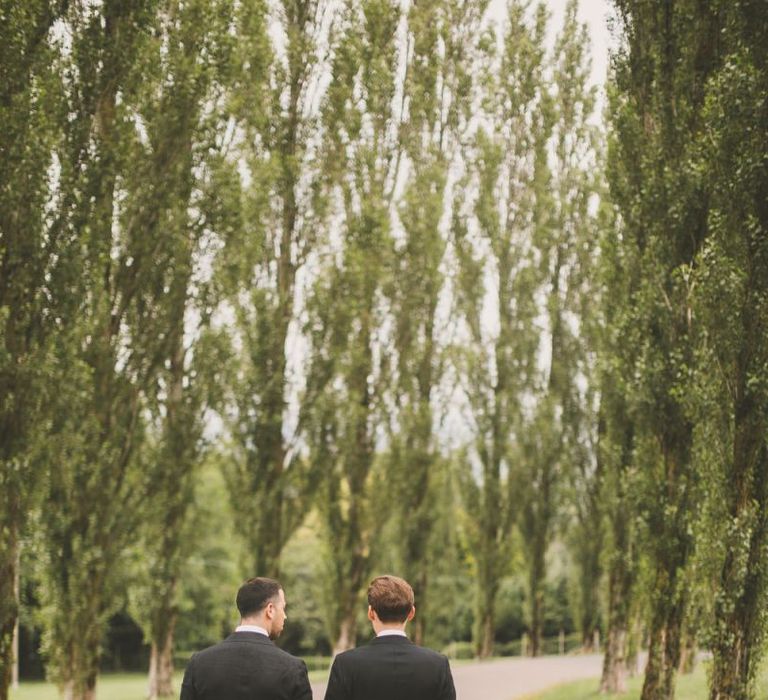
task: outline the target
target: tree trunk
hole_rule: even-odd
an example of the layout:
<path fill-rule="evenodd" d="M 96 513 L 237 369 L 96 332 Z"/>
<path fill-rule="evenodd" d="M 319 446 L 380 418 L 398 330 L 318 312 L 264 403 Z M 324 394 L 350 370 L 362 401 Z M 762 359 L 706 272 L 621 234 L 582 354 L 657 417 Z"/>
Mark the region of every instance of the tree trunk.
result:
<path fill-rule="evenodd" d="M 492 610 L 487 610 L 482 619 L 480 631 L 479 645 L 477 654 L 479 658 L 488 658 L 492 656 L 494 648 L 494 614 Z"/>
<path fill-rule="evenodd" d="M 151 638 L 151 652 L 149 669 L 148 700 L 173 696 L 173 659 L 175 627 L 177 620 L 177 611 L 175 606 L 178 575 L 168 573 L 164 589 L 159 594 L 156 607 L 152 612 L 152 621 L 150 630 Z M 175 562 L 178 566 L 178 559 L 171 550 L 175 550 L 178 555 L 178 541 L 173 538 L 168 542 L 172 546 L 164 551 L 164 555 L 168 556 L 168 562 Z"/>
<path fill-rule="evenodd" d="M 655 533 L 652 552 L 655 578 L 652 590 L 652 607 L 653 611 L 648 659 L 641 700 L 673 700 L 676 675 L 679 667 L 682 636 L 688 604 L 688 590 L 686 575 L 691 548 L 693 543 L 684 519 L 691 506 L 689 499 L 689 473 L 692 468 L 690 459 L 692 434 L 691 425 L 683 418 L 681 409 L 676 406 L 669 416 L 667 431 L 663 436 L 662 445 L 663 464 L 665 471 L 665 501 L 675 507 L 676 514 L 671 516 L 664 514 L 660 531 Z"/>
<path fill-rule="evenodd" d="M 756 516 L 759 520 L 750 534 L 746 573 L 739 574 L 740 558 L 730 553 L 723 565 L 720 589 L 731 594 L 726 601 L 720 602 L 716 610 L 717 634 L 713 649 L 713 658 L 710 691 L 710 700 L 752 700 L 751 686 L 755 668 L 759 655 L 756 640 L 760 632 L 760 617 L 764 599 L 765 583 L 761 578 L 761 563 L 764 568 L 766 542 L 768 538 L 768 516 L 764 505 Z M 763 505 L 768 487 L 768 450 L 764 447 L 762 451 L 761 469 L 759 489 Z M 740 582 L 742 586 L 738 594 L 734 589 Z"/>
<path fill-rule="evenodd" d="M 62 696 L 64 700 L 95 700 L 96 694 L 95 681 L 92 688 L 79 686 L 75 680 L 71 680 L 64 683 Z"/>
<path fill-rule="evenodd" d="M 413 626 L 412 638 L 415 644 L 419 645 L 423 645 L 426 631 L 425 619 L 421 616 L 423 612 L 420 608 L 419 613 L 414 619 Z"/>
<path fill-rule="evenodd" d="M 70 572 L 72 577 L 69 582 L 76 590 L 67 590 L 58 582 L 57 589 L 62 595 L 61 607 L 67 609 L 52 622 L 61 630 L 54 639 L 58 646 L 52 658 L 55 664 L 55 679 L 62 689 L 66 700 L 94 700 L 101 657 L 101 649 L 106 611 L 102 598 L 105 578 L 104 570 L 92 570 L 86 573 L 76 569 Z M 83 584 L 77 580 L 78 575 L 89 576 Z M 102 562 L 105 568 L 111 565 Z"/>
<path fill-rule="evenodd" d="M 626 662 L 627 642 L 627 629 L 620 627 L 618 623 L 614 623 L 609 628 L 605 646 L 605 654 L 600 689 L 600 693 L 626 693 L 627 666 Z"/>
<path fill-rule="evenodd" d="M 13 632 L 12 651 L 13 657 L 11 675 L 11 688 L 18 691 L 19 683 L 19 616 L 17 615 Z M 17 548 L 16 567 L 14 585 L 14 594 L 18 606 L 20 601 L 20 581 L 21 559 L 21 548 L 20 544 Z"/>
<path fill-rule="evenodd" d="M 680 660 L 680 653 L 681 631 L 684 606 L 682 602 L 678 601 L 670 606 L 663 605 L 661 611 L 657 613 L 651 633 L 650 645 L 644 683 L 640 700 L 673 700 L 674 695 L 676 675 Z"/>
<path fill-rule="evenodd" d="M 403 502 L 405 510 L 403 514 L 405 569 L 408 580 L 413 587 L 417 614 L 413 622 L 413 640 L 420 645 L 424 642 L 427 621 L 428 569 L 430 565 L 428 559 L 428 547 L 434 516 L 430 498 L 431 474 L 434 468 L 435 459 L 429 448 L 432 426 L 428 397 L 419 397 L 424 407 L 422 416 L 415 426 L 411 425 L 408 429 L 413 437 L 414 447 L 406 452 L 405 464 L 407 471 L 403 482 L 411 485 Z"/>
<path fill-rule="evenodd" d="M 479 558 L 479 572 L 477 584 L 477 592 L 476 619 L 474 629 L 474 635 L 475 653 L 478 658 L 489 658 L 493 653 L 494 644 L 496 595 L 498 588 L 498 554 L 495 538 L 498 524 L 495 520 L 499 515 L 492 511 L 481 514 L 487 521 L 481 538 Z"/>
<path fill-rule="evenodd" d="M 417 613 L 412 623 L 413 627 L 412 637 L 414 642 L 419 645 L 423 645 L 426 633 L 427 607 L 427 592 L 428 578 L 426 570 L 423 569 L 417 576 L 414 583 L 415 598 L 415 602 L 417 609 Z"/>
<path fill-rule="evenodd" d="M 695 670 L 697 650 L 696 637 L 694 631 L 686 628 L 682 638 L 679 667 L 678 668 L 679 673 L 687 675 L 691 674 Z"/>
<path fill-rule="evenodd" d="M 532 621 L 530 633 L 530 656 L 537 657 L 541 654 L 542 650 L 543 604 L 543 591 L 536 590 L 532 592 Z"/>
<path fill-rule="evenodd" d="M 485 574 L 478 583 L 478 616 L 475 631 L 475 652 L 478 658 L 487 658 L 493 655 L 494 647 L 495 625 L 495 602 L 498 585 L 497 579 L 487 568 Z M 486 561 L 486 567 L 494 567 L 492 561 Z M 495 557 L 492 550 L 485 555 L 489 557 Z"/>
<path fill-rule="evenodd" d="M 730 646 L 731 655 L 716 653 L 713 658 L 710 694 L 710 700 L 750 700 L 753 696 L 749 691 L 749 666 L 751 651 L 748 641 L 748 623 L 743 627 L 735 627 L 731 629 L 732 639 Z"/>
<path fill-rule="evenodd" d="M 600 554 L 602 550 L 602 534 L 600 525 L 593 522 L 589 522 L 580 528 L 580 532 L 589 541 L 578 544 L 580 559 L 578 570 L 579 574 L 581 606 L 580 624 L 582 649 L 584 653 L 595 653 L 595 633 L 600 627 L 600 604 L 599 593 L 601 578 Z M 597 508 L 594 504 L 592 513 L 598 513 Z"/>
<path fill-rule="evenodd" d="M 641 700 L 668 700 L 669 696 L 665 694 L 664 689 L 665 662 L 664 653 L 665 645 L 664 630 L 663 627 L 652 630 L 643 687 L 642 689 Z"/>
<path fill-rule="evenodd" d="M 605 653 L 600 690 L 604 693 L 617 693 L 626 691 L 626 677 L 629 669 L 630 601 L 632 582 L 632 573 L 625 559 L 627 552 L 617 551 L 611 561 L 609 576 L 609 600 L 608 623 L 605 646 Z M 618 535 L 619 533 L 620 550 L 625 548 L 624 539 L 625 531 L 622 514 L 620 517 Z"/>
<path fill-rule="evenodd" d="M 174 696 L 173 683 L 173 646 L 176 615 L 173 614 L 168 624 L 163 639 L 159 639 L 152 642 L 150 663 L 149 678 L 148 700 Z"/>
<path fill-rule="evenodd" d="M 12 519 L 5 528 L 7 535 L 4 543 L 0 547 L 0 700 L 8 700 L 8 691 L 12 678 L 12 670 L 14 666 L 14 635 L 18 618 L 18 586 L 19 547 L 16 524 Z"/>
<path fill-rule="evenodd" d="M 640 673 L 639 663 L 640 665 L 640 651 L 643 646 L 644 635 L 644 631 L 642 623 L 639 619 L 635 619 L 630 628 L 628 636 L 628 643 L 626 661 L 626 667 L 630 678 L 633 678 Z"/>
<path fill-rule="evenodd" d="M 69 678 L 62 683 L 62 694 L 63 700 L 96 700 L 96 695 L 97 673 L 93 671 L 82 676 L 78 676 L 79 669 L 74 668 L 69 670 L 72 672 Z"/>
<path fill-rule="evenodd" d="M 736 419 L 730 499 L 730 520 L 739 539 L 730 547 L 721 570 L 719 590 L 715 611 L 716 624 L 710 692 L 710 700 L 751 700 L 751 687 L 758 658 L 766 585 L 764 576 L 768 538 L 768 443 L 765 437 L 765 422 L 748 389 L 747 361 L 743 360 L 739 393 L 734 408 Z"/>
<path fill-rule="evenodd" d="M 19 684 L 19 622 L 18 617 L 14 628 L 13 643 L 13 660 L 11 676 L 11 689 L 18 690 Z"/>
<path fill-rule="evenodd" d="M 353 648 L 356 642 L 356 616 L 353 612 L 347 614 L 341 621 L 339 628 L 339 634 L 333 648 L 333 656 Z"/>
<path fill-rule="evenodd" d="M 544 604 L 543 586 L 544 580 L 544 553 L 541 547 L 537 547 L 537 551 L 533 552 L 533 560 L 529 582 L 529 591 L 531 606 L 530 649 L 530 657 L 538 657 L 542 652 Z"/>

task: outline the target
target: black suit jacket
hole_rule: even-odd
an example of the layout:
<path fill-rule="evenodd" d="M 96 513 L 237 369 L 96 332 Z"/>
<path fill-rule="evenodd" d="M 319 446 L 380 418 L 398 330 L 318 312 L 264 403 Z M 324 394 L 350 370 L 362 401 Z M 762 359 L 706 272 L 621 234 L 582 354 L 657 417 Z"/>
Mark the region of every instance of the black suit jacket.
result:
<path fill-rule="evenodd" d="M 186 669 L 181 690 L 181 700 L 313 700 L 306 667 L 303 661 L 279 649 L 266 636 L 256 632 L 235 632 L 222 642 L 193 655 Z"/>
<path fill-rule="evenodd" d="M 383 636 L 374 639 L 365 645 L 338 655 L 333 663 L 324 700 L 455 700 L 456 695 L 448 659 L 434 651 L 416 645 L 403 636 Z"/>

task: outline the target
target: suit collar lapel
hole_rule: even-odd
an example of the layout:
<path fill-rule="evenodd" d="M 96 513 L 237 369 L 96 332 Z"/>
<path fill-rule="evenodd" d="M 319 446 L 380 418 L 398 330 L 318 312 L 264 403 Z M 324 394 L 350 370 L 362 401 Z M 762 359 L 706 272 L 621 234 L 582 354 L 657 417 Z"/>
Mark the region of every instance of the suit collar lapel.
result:
<path fill-rule="evenodd" d="M 373 638 L 368 644 L 412 644 L 411 640 L 406 637 L 399 635 L 386 635 Z"/>

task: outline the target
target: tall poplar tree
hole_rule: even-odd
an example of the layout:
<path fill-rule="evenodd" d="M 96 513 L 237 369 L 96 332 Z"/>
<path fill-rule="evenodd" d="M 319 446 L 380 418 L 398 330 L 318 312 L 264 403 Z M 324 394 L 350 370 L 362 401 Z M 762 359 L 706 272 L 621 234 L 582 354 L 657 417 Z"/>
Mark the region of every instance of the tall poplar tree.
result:
<path fill-rule="evenodd" d="M 599 452 L 604 468 L 601 496 L 606 525 L 606 537 L 604 557 L 608 585 L 605 651 L 600 692 L 625 692 L 634 594 L 637 576 L 638 554 L 636 527 L 637 503 L 633 496 L 637 489 L 633 482 L 635 459 L 635 423 L 632 380 L 636 364 L 636 350 L 641 342 L 640 330 L 633 322 L 633 295 L 638 283 L 636 249 L 623 237 L 616 221 L 615 212 L 611 212 L 606 218 L 600 246 L 601 265 L 600 276 L 604 291 L 601 301 L 601 332 L 599 341 L 600 435 Z M 615 147 L 611 137 L 608 158 L 611 188 L 618 186 L 611 150 Z"/>
<path fill-rule="evenodd" d="M 29 514 L 42 491 L 46 466 L 34 456 L 43 441 L 55 393 L 52 378 L 56 366 L 51 337 L 72 299 L 66 278 L 71 272 L 68 257 L 61 254 L 67 240 L 55 229 L 48 211 L 56 197 L 50 175 L 54 151 L 61 143 L 61 83 L 53 68 L 58 49 L 50 39 L 50 29 L 67 7 L 65 2 L 6 3 L 0 3 L 0 31 L 3 37 L 0 47 L 0 169 L 0 699 L 7 700 L 13 662 L 13 637 L 18 618 L 19 539 L 26 533 Z"/>
<path fill-rule="evenodd" d="M 371 541 L 376 527 L 372 506 L 373 474 L 381 417 L 384 299 L 383 290 L 391 275 L 391 209 L 401 152 L 399 129 L 402 114 L 398 108 L 398 66 L 402 66 L 402 37 L 397 36 L 402 17 L 399 3 L 388 0 L 349 1 L 345 7 L 333 58 L 331 82 L 324 107 L 324 118 L 328 126 L 324 160 L 338 208 L 338 247 L 330 250 L 313 291 L 309 317 L 310 359 L 304 420 L 312 460 L 323 472 L 319 503 L 327 542 L 329 595 L 326 603 L 330 635 L 335 653 L 355 644 L 360 597 L 369 574 Z"/>
<path fill-rule="evenodd" d="M 500 580 L 509 556 L 509 533 L 521 505 L 518 489 L 522 448 L 518 443 L 524 423 L 523 406 L 534 385 L 538 339 L 534 324 L 537 312 L 534 296 L 538 275 L 529 244 L 535 230 L 543 225 L 540 197 L 548 186 L 547 144 L 551 128 L 551 110 L 544 80 L 546 11 L 540 4 L 533 23 L 529 24 L 524 3 L 513 1 L 508 4 L 508 16 L 500 51 L 495 51 L 492 31 L 484 40 L 490 55 L 482 76 L 483 121 L 472 146 L 466 154 L 468 175 L 466 184 L 477 189 L 473 201 L 467 204 L 459 194 L 454 205 L 453 237 L 457 266 L 455 286 L 457 309 L 464 323 L 466 342 L 458 352 L 458 371 L 464 378 L 474 437 L 462 488 L 470 515 L 476 524 L 470 532 L 477 569 L 476 626 L 474 640 L 477 655 L 491 656 L 494 640 L 495 602 Z"/>
<path fill-rule="evenodd" d="M 53 418 L 47 458 L 57 465 L 49 478 L 39 534 L 45 555 L 45 581 L 41 587 L 49 674 L 60 684 L 66 698 L 93 698 L 98 675 L 102 633 L 115 604 L 115 592 L 122 584 L 122 555 L 145 514 L 147 475 L 142 463 L 147 395 L 157 376 L 170 339 L 167 298 L 175 272 L 176 238 L 158 234 L 166 222 L 174 177 L 159 182 L 154 176 L 163 159 L 182 155 L 168 152 L 169 142 L 150 140 L 158 135 L 142 129 L 136 106 L 146 86 L 142 78 L 154 56 L 147 50 L 157 26 L 158 2 L 125 3 L 108 1 L 100 5 L 72 5 L 62 30 L 70 36 L 71 49 L 63 54 L 59 68 L 66 74 L 68 103 L 67 140 L 59 155 L 61 170 L 61 214 L 66 231 L 77 238 L 78 276 L 72 283 L 83 295 L 66 345 L 61 351 L 67 370 L 61 390 L 68 407 Z"/>
<path fill-rule="evenodd" d="M 590 653 L 595 651 L 595 633 L 599 634 L 602 627 L 602 603 L 600 595 L 603 575 L 602 559 L 605 541 L 604 527 L 603 488 L 605 464 L 600 449 L 600 442 L 604 428 L 604 420 L 594 408 L 584 419 L 574 426 L 582 434 L 578 449 L 574 448 L 566 499 L 572 503 L 574 512 L 573 528 L 567 540 L 574 560 L 577 595 L 575 607 L 577 628 L 581 634 L 582 649 Z M 593 374 L 586 400 L 596 402 L 596 387 Z"/>
<path fill-rule="evenodd" d="M 695 282 L 693 307 L 699 330 L 698 354 L 693 401 L 699 421 L 694 447 L 704 475 L 708 498 L 700 544 L 710 564 L 707 570 L 715 584 L 712 626 L 707 637 L 713 654 L 710 688 L 711 700 L 750 700 L 755 697 L 755 675 L 764 654 L 768 622 L 766 607 L 768 600 L 768 137 L 768 20 L 760 3 L 714 3 L 723 25 L 717 39 L 725 55 L 721 67 L 708 84 L 696 171 L 704 176 L 708 193 L 708 236 L 691 270 Z"/>
<path fill-rule="evenodd" d="M 549 363 L 545 376 L 533 385 L 538 401 L 523 441 L 522 504 L 520 523 L 528 569 L 529 630 L 532 656 L 540 654 L 544 616 L 543 601 L 547 552 L 563 502 L 568 470 L 575 469 L 591 481 L 598 466 L 593 425 L 595 421 L 595 398 L 590 385 L 592 372 L 590 301 L 594 293 L 596 222 L 589 209 L 591 198 L 599 194 L 595 177 L 597 158 L 596 127 L 591 122 L 595 101 L 595 89 L 588 86 L 590 67 L 587 27 L 578 22 L 576 0 L 571 0 L 566 7 L 564 25 L 555 44 L 551 110 L 552 146 L 551 177 L 541 176 L 536 196 L 536 224 L 531 241 L 539 276 L 537 282 L 546 323 Z M 588 594 L 585 609 L 594 609 Z M 596 558 L 594 550 L 587 555 Z"/>
<path fill-rule="evenodd" d="M 602 492 L 605 464 L 599 448 L 604 432 L 604 422 L 601 418 L 597 352 L 601 335 L 600 301 L 603 291 L 598 279 L 599 263 L 599 234 L 605 223 L 604 145 L 595 122 L 596 87 L 589 85 L 591 63 L 588 31 L 577 20 L 577 3 L 568 3 L 563 29 L 555 48 L 557 67 L 555 74 L 557 89 L 555 102 L 559 116 L 555 126 L 557 140 L 555 168 L 560 215 L 569 221 L 563 228 L 568 272 L 562 300 L 563 316 L 570 331 L 563 348 L 569 359 L 569 391 L 564 395 L 565 473 L 566 498 L 573 503 L 574 523 L 574 559 L 578 581 L 577 623 L 582 636 L 582 648 L 593 650 L 595 637 L 601 626 L 602 553 L 604 544 Z"/>
<path fill-rule="evenodd" d="M 248 564 L 253 574 L 278 576 L 281 549 L 305 515 L 311 488 L 309 471 L 298 450 L 295 421 L 296 407 L 288 407 L 298 396 L 295 361 L 304 293 L 301 273 L 325 224 L 325 195 L 319 150 L 323 131 L 318 108 L 329 19 L 334 6 L 326 0 L 286 0 L 277 4 L 272 12 L 260 1 L 240 4 L 238 14 L 238 65 L 230 104 L 243 140 L 235 150 L 241 169 L 249 174 L 243 192 L 241 230 L 225 252 L 232 275 L 229 287 L 241 349 L 231 389 L 235 407 L 230 423 L 234 449 L 232 464 L 227 474 L 233 506 L 239 515 L 252 560 Z"/>
<path fill-rule="evenodd" d="M 402 511 L 398 515 L 402 541 L 403 574 L 413 586 L 420 612 L 413 622 L 415 642 L 422 644 L 428 617 L 429 545 L 435 509 L 435 473 L 440 462 L 435 427 L 436 419 L 446 407 L 436 405 L 438 388 L 444 373 L 446 358 L 437 307 L 445 290 L 446 215 L 451 194 L 450 169 L 456 163 L 461 135 L 468 127 L 475 37 L 487 3 L 483 0 L 434 1 L 412 4 L 408 11 L 408 39 L 410 55 L 404 87 L 408 109 L 402 129 L 402 142 L 408 175 L 398 213 L 403 233 L 402 240 L 395 240 L 394 271 L 391 299 L 395 330 L 396 371 L 393 382 L 394 405 L 390 443 L 392 478 L 399 486 L 396 497 Z"/>
<path fill-rule="evenodd" d="M 143 526 L 142 560 L 147 562 L 148 582 L 138 617 L 150 642 L 149 698 L 168 697 L 172 694 L 174 635 L 178 614 L 180 575 L 191 544 L 188 530 L 193 510 L 194 481 L 202 456 L 203 416 L 218 388 L 208 386 L 223 380 L 217 373 L 222 365 L 220 343 L 207 329 L 216 302 L 211 281 L 204 278 L 201 267 L 210 264 L 219 229 L 227 226 L 227 215 L 222 211 L 232 188 L 221 175 L 222 164 L 223 100 L 222 67 L 231 57 L 230 19 L 233 5 L 227 0 L 165 1 L 158 10 L 158 30 L 146 49 L 144 91 L 137 103 L 137 112 L 147 131 L 147 156 L 154 164 L 147 175 L 162 213 L 145 235 L 163 237 L 169 245 L 165 293 L 158 301 L 167 338 L 160 357 L 162 368 L 148 398 L 158 445 L 145 466 L 151 508 Z"/>
<path fill-rule="evenodd" d="M 626 235 L 637 249 L 640 280 L 632 322 L 641 332 L 636 374 L 636 450 L 643 473 L 639 491 L 644 547 L 650 562 L 650 643 L 642 699 L 672 698 L 688 597 L 686 574 L 693 548 L 692 527 L 697 501 L 698 471 L 692 466 L 693 423 L 685 398 L 694 359 L 694 323 L 690 279 L 685 271 L 696 258 L 707 232 L 707 199 L 700 174 L 690 167 L 693 146 L 702 127 L 703 88 L 718 63 L 720 24 L 716 7 L 694 2 L 643 4 L 618 1 L 625 45 L 614 63 L 619 96 L 612 111 L 624 188 L 612 187 L 612 195 L 620 210 Z"/>

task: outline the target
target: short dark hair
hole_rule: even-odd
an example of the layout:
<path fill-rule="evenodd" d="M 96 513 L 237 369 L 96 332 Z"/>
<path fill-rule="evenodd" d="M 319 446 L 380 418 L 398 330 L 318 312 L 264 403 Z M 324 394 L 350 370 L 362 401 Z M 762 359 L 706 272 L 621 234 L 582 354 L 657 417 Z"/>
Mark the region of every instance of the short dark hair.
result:
<path fill-rule="evenodd" d="M 236 604 L 242 618 L 245 618 L 257 613 L 264 609 L 270 601 L 277 597 L 282 589 L 282 585 L 276 580 L 264 577 L 256 577 L 248 580 L 242 584 L 237 593 Z"/>
<path fill-rule="evenodd" d="M 370 584 L 367 593 L 368 603 L 382 622 L 405 622 L 414 605 L 414 595 L 412 587 L 403 579 L 395 576 L 384 575 L 375 578 Z"/>

